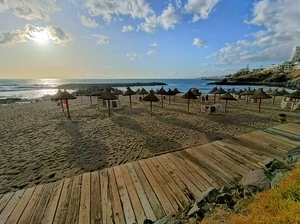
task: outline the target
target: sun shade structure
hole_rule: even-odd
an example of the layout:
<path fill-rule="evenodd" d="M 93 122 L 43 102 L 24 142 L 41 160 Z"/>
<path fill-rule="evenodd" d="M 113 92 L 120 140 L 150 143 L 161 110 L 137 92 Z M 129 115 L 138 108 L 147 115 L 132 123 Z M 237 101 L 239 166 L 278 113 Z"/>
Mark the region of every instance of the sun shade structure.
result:
<path fill-rule="evenodd" d="M 194 95 L 190 89 L 189 91 L 185 93 L 182 97 L 183 98 L 188 99 L 188 108 L 187 112 L 189 115 L 189 109 L 190 99 L 198 99 L 197 96 Z"/>
<path fill-rule="evenodd" d="M 167 94 L 169 97 L 169 105 L 171 105 L 171 96 L 175 96 L 175 93 L 169 88 L 167 92 Z"/>
<path fill-rule="evenodd" d="M 88 90 L 85 95 L 90 97 L 90 102 L 92 107 L 92 95 L 91 94 L 96 90 L 92 89 L 90 90 Z"/>
<path fill-rule="evenodd" d="M 228 99 L 229 100 L 233 101 L 237 101 L 237 99 L 236 99 L 228 92 L 226 93 L 218 99 L 221 99 L 226 101 L 225 104 L 225 112 L 226 114 L 227 104 Z"/>
<path fill-rule="evenodd" d="M 215 91 L 219 89 L 216 87 L 214 87 L 210 92 L 209 90 L 209 94 L 214 94 Z"/>
<path fill-rule="evenodd" d="M 95 96 L 99 98 L 99 96 L 101 96 L 103 92 L 103 90 L 97 89 L 93 91 L 90 95 L 91 96 Z M 98 111 L 100 107 L 99 105 L 99 101 L 97 98 Z"/>
<path fill-rule="evenodd" d="M 163 95 L 169 95 L 167 93 L 163 88 L 163 87 L 158 91 L 155 93 L 161 95 L 162 107 L 163 109 Z"/>
<path fill-rule="evenodd" d="M 81 102 L 83 102 L 82 96 L 86 96 L 85 95 L 87 91 L 82 89 L 80 89 L 75 92 L 75 96 L 80 96 L 81 98 Z"/>
<path fill-rule="evenodd" d="M 112 93 L 111 92 L 110 88 L 109 90 L 107 90 L 103 91 L 102 95 L 98 97 L 101 99 L 109 101 L 108 102 L 108 107 L 109 117 L 111 116 L 110 109 L 110 100 L 114 100 L 119 98 L 118 97 Z"/>
<path fill-rule="evenodd" d="M 139 88 L 134 92 L 137 94 L 141 93 L 140 92 L 140 89 Z"/>
<path fill-rule="evenodd" d="M 76 97 L 69 93 L 65 90 L 63 91 L 65 92 L 61 92 L 60 90 L 51 98 L 54 100 L 60 100 L 62 104 L 62 100 L 65 100 L 66 102 L 67 112 L 69 120 L 70 118 L 70 114 L 69 109 L 68 100 L 72 99 L 76 99 Z"/>
<path fill-rule="evenodd" d="M 293 99 L 294 99 L 293 102 L 291 109 L 291 112 L 293 110 L 295 103 L 296 99 L 300 99 L 300 93 L 299 88 L 298 90 L 290 94 L 289 94 L 285 96 Z"/>
<path fill-rule="evenodd" d="M 220 87 L 220 88 L 213 92 L 214 96 L 214 101 L 215 103 L 216 94 L 219 94 L 219 102 L 220 104 L 220 100 L 221 94 L 225 94 L 227 92 L 225 90 Z"/>
<path fill-rule="evenodd" d="M 62 110 L 64 113 L 64 109 L 62 99 L 60 99 L 62 96 L 62 92 L 59 88 L 57 92 L 57 93 L 52 96 L 51 99 L 54 100 L 60 100 L 61 105 L 62 109 Z"/>
<path fill-rule="evenodd" d="M 143 87 L 138 93 L 139 94 L 141 94 L 144 98 L 144 95 L 149 94 Z"/>
<path fill-rule="evenodd" d="M 195 88 L 191 88 L 193 89 L 191 90 L 194 95 L 197 96 L 201 96 L 202 94 L 203 93 L 199 92 L 199 90 Z"/>
<path fill-rule="evenodd" d="M 272 104 L 274 107 L 275 101 L 275 97 L 278 96 L 283 96 L 283 94 L 276 89 L 277 90 L 272 91 L 269 95 L 273 96 L 273 100 Z"/>
<path fill-rule="evenodd" d="M 155 93 L 150 91 L 150 94 L 144 97 L 143 100 L 146 101 L 150 101 L 150 105 L 151 117 L 152 115 L 152 102 L 157 102 L 160 100 L 153 94 Z"/>
<path fill-rule="evenodd" d="M 254 99 L 259 99 L 258 109 L 258 113 L 260 113 L 261 105 L 261 100 L 264 99 L 269 99 L 273 97 L 270 96 L 261 89 L 263 88 L 260 88 L 260 89 L 256 91 L 252 97 Z"/>
<path fill-rule="evenodd" d="M 131 95 L 135 95 L 136 94 L 133 90 L 132 91 L 130 87 L 127 87 L 127 90 L 122 94 L 125 96 L 129 96 L 130 103 L 130 107 L 132 108 Z"/>
<path fill-rule="evenodd" d="M 288 92 L 284 89 L 283 88 L 280 92 L 284 95 L 289 95 L 291 93 Z"/>
<path fill-rule="evenodd" d="M 119 96 L 117 95 L 122 95 L 123 93 L 123 91 L 118 89 L 116 89 L 111 93 L 114 95 Z"/>
<path fill-rule="evenodd" d="M 273 92 L 274 91 L 270 88 L 265 92 L 269 94 Z"/>
<path fill-rule="evenodd" d="M 231 89 L 227 92 L 231 93 L 235 93 L 236 92 L 234 88 Z"/>
<path fill-rule="evenodd" d="M 250 95 L 254 95 L 254 91 L 251 90 L 249 86 L 248 90 L 243 91 L 241 94 L 242 95 L 246 96 L 246 102 L 248 102 L 249 98 Z"/>
<path fill-rule="evenodd" d="M 176 95 L 180 93 L 182 93 L 176 88 L 175 87 L 173 91 L 174 95 L 174 103 L 175 101 Z"/>

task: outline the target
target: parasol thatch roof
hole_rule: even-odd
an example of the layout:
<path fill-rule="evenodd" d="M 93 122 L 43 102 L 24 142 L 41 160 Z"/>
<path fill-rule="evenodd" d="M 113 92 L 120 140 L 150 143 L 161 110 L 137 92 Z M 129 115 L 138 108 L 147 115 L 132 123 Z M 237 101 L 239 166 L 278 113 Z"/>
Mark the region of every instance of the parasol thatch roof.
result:
<path fill-rule="evenodd" d="M 235 93 L 236 92 L 234 88 L 231 89 L 227 92 L 231 93 Z"/>
<path fill-rule="evenodd" d="M 132 91 L 130 87 L 127 87 L 127 89 L 123 94 L 124 96 L 131 95 L 135 95 L 136 94 L 133 90 Z"/>
<path fill-rule="evenodd" d="M 75 94 L 77 96 L 84 96 L 85 95 L 87 91 L 82 89 L 80 89 L 76 91 Z"/>
<path fill-rule="evenodd" d="M 283 96 L 283 94 L 277 90 L 272 91 L 269 95 L 274 96 Z"/>
<path fill-rule="evenodd" d="M 97 89 L 95 90 L 91 93 L 90 92 L 90 96 L 101 96 L 103 92 L 103 90 Z"/>
<path fill-rule="evenodd" d="M 267 99 L 272 98 L 272 97 L 268 95 L 268 94 L 264 92 L 262 88 L 260 88 L 260 89 L 256 91 L 252 97 L 254 99 Z"/>
<path fill-rule="evenodd" d="M 220 88 L 213 92 L 213 94 L 224 94 L 227 92 L 222 88 L 220 86 Z"/>
<path fill-rule="evenodd" d="M 149 94 L 142 99 L 145 101 L 149 101 L 156 102 L 160 100 L 155 96 L 153 92 L 149 92 L 151 93 Z"/>
<path fill-rule="evenodd" d="M 234 95 L 241 95 L 241 94 L 243 91 L 244 90 L 239 90 L 235 92 Z"/>
<path fill-rule="evenodd" d="M 218 90 L 217 86 L 216 88 L 215 86 L 209 93 L 209 94 L 213 94 L 216 90 Z"/>
<path fill-rule="evenodd" d="M 123 91 L 118 89 L 115 89 L 112 93 L 115 95 L 122 95 L 123 93 Z"/>
<path fill-rule="evenodd" d="M 175 87 L 173 91 L 175 95 L 179 93 L 182 93 L 176 88 Z"/>
<path fill-rule="evenodd" d="M 202 94 L 203 93 L 199 92 L 199 90 L 195 88 L 194 88 L 191 90 L 194 95 L 197 96 L 201 96 Z"/>
<path fill-rule="evenodd" d="M 103 91 L 103 92 L 101 96 L 99 96 L 100 99 L 107 100 L 113 100 L 118 99 L 118 97 L 112 93 L 111 94 L 111 90 L 110 89 Z"/>
<path fill-rule="evenodd" d="M 189 91 L 184 94 L 181 98 L 190 99 L 198 99 L 197 96 L 194 95 L 190 89 Z"/>
<path fill-rule="evenodd" d="M 140 90 L 139 88 L 134 92 L 137 94 L 139 94 Z"/>
<path fill-rule="evenodd" d="M 241 95 L 254 95 L 254 93 L 250 88 L 249 86 L 248 90 L 242 92 Z"/>
<path fill-rule="evenodd" d="M 285 96 L 296 99 L 300 99 L 300 93 L 299 89 L 294 92 Z"/>
<path fill-rule="evenodd" d="M 142 94 L 150 94 L 143 88 L 137 93 Z"/>
<path fill-rule="evenodd" d="M 287 95 L 291 93 L 288 92 L 284 89 L 283 88 L 280 92 L 284 95 Z"/>
<path fill-rule="evenodd" d="M 91 94 L 96 90 L 94 89 L 90 89 L 86 91 L 85 96 L 91 96 Z"/>
<path fill-rule="evenodd" d="M 152 89 L 150 89 L 149 93 L 153 93 L 154 94 L 156 92 Z"/>
<path fill-rule="evenodd" d="M 163 88 L 163 87 L 158 91 L 157 90 L 156 94 L 164 95 L 168 95 L 168 94 Z"/>
<path fill-rule="evenodd" d="M 52 96 L 51 99 L 54 100 L 59 100 L 62 96 L 62 92 L 59 88 L 57 92 L 57 93 Z"/>
<path fill-rule="evenodd" d="M 76 99 L 76 97 L 69 93 L 65 90 L 62 92 L 61 90 L 57 90 L 59 91 L 51 98 L 54 100 L 63 100 Z"/>
<path fill-rule="evenodd" d="M 222 96 L 221 95 L 220 99 L 227 100 L 232 100 L 237 101 L 237 99 L 236 99 L 228 92 L 226 93 Z"/>
<path fill-rule="evenodd" d="M 265 92 L 269 94 L 273 92 L 274 91 L 270 88 Z"/>
<path fill-rule="evenodd" d="M 167 95 L 171 96 L 176 95 L 173 91 L 169 88 L 167 92 Z"/>

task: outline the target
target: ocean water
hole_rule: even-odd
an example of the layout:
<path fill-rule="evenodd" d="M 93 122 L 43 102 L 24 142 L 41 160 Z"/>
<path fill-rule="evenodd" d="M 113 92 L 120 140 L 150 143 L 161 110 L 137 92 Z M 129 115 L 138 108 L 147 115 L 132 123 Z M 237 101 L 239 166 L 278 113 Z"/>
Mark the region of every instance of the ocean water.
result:
<path fill-rule="evenodd" d="M 35 99 L 40 98 L 46 95 L 52 95 L 56 93 L 59 85 L 74 83 L 79 84 L 90 84 L 113 83 L 133 83 L 140 82 L 138 83 L 149 82 L 162 82 L 168 84 L 164 88 L 165 90 L 177 88 L 180 92 L 185 92 L 194 87 L 198 89 L 203 93 L 206 94 L 215 86 L 209 85 L 206 84 L 212 81 L 207 80 L 195 79 L 0 79 L 0 99 L 11 98 L 31 99 Z M 148 91 L 151 89 L 155 90 L 162 87 L 160 86 L 139 86 L 137 87 L 131 87 L 131 89 L 135 91 L 139 88 L 144 88 Z M 237 90 L 246 88 L 244 86 L 228 86 L 222 86 L 222 88 L 226 90 L 233 87 Z M 259 88 L 262 86 L 251 86 L 251 88 Z M 77 90 L 67 90 L 68 92 L 72 92 Z M 119 88 L 118 89 L 124 90 L 127 88 Z M 264 87 L 265 90 L 270 87 Z"/>

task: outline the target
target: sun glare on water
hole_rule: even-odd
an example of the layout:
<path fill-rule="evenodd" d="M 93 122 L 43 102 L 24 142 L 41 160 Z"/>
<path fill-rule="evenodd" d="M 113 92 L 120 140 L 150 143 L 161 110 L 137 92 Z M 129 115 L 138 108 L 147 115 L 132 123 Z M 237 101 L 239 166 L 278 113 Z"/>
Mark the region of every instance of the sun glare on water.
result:
<path fill-rule="evenodd" d="M 50 39 L 49 35 L 47 31 L 36 31 L 31 34 L 31 38 L 29 39 L 31 39 L 38 43 L 39 44 L 46 44 L 49 40 Z"/>

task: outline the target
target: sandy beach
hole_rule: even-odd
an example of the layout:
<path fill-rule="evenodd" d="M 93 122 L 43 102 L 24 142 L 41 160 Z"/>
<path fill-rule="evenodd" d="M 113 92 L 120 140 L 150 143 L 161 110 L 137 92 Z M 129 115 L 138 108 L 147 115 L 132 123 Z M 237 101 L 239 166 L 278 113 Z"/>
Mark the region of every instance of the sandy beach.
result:
<path fill-rule="evenodd" d="M 83 102 L 79 98 L 69 101 L 71 120 L 66 119 L 56 101 L 45 100 L 21 105 L 16 104 L 0 105 L 0 193 L 21 189 L 43 183 L 51 182 L 85 172 L 101 169 L 119 164 L 137 160 L 167 151 L 205 143 L 247 133 L 251 131 L 271 127 L 279 124 L 278 113 L 286 113 L 288 122 L 300 122 L 300 111 L 291 112 L 287 109 L 280 109 L 281 97 L 277 97 L 276 104 L 272 107 L 272 100 L 262 100 L 261 114 L 257 113 L 257 103 L 250 103 L 246 104 L 245 100 L 237 102 L 228 101 L 227 114 L 205 114 L 200 111 L 200 101 L 191 102 L 190 114 L 187 114 L 187 100 L 176 97 L 176 102 L 169 105 L 168 100 L 164 101 L 164 109 L 161 108 L 161 102 L 153 103 L 153 116 L 150 116 L 150 102 L 139 102 L 136 95 L 132 96 L 133 102 L 132 108 L 129 107 L 129 98 L 124 96 L 120 97 L 124 109 L 112 110 L 112 117 L 108 117 L 107 107 L 102 106 L 97 110 L 96 99 L 91 107 L 89 97 L 83 97 Z M 225 101 L 221 101 L 224 110 Z"/>

